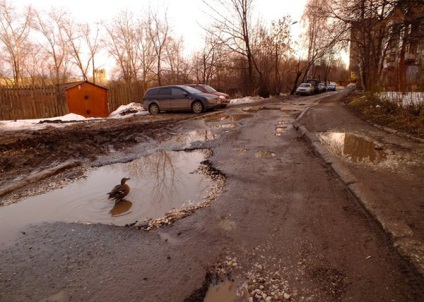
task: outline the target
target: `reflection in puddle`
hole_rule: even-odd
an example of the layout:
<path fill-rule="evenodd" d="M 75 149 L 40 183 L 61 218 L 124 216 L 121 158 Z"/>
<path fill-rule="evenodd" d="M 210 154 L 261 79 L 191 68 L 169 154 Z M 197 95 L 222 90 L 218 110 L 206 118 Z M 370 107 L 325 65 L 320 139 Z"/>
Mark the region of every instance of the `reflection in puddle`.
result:
<path fill-rule="evenodd" d="M 111 216 L 116 217 L 122 215 L 123 215 L 128 212 L 131 208 L 133 204 L 133 203 L 127 200 L 122 200 L 121 202 L 115 203 L 113 207 L 110 212 Z"/>
<path fill-rule="evenodd" d="M 179 135 L 176 137 L 176 141 L 180 143 L 184 143 L 188 144 L 196 141 L 203 142 L 217 139 L 218 135 L 214 134 L 212 131 L 203 129 L 203 130 L 190 131 L 190 132 Z"/>
<path fill-rule="evenodd" d="M 233 122 L 248 118 L 253 116 L 250 114 L 234 114 L 232 115 L 218 115 L 210 116 L 204 119 L 208 122 L 213 122 L 228 121 Z"/>
<path fill-rule="evenodd" d="M 353 134 L 345 133 L 320 133 L 318 135 L 331 152 L 340 157 L 345 157 L 358 162 L 363 161 L 367 161 L 375 163 L 379 162 L 386 159 L 386 154 L 373 142 L 362 137 Z"/>
<path fill-rule="evenodd" d="M 54 190 L 41 195 L 33 196 L 11 205 L 0 208 L 0 245 L 14 236 L 13 232 L 18 233 L 19 228 L 32 223 L 63 221 L 67 222 L 100 223 L 122 225 L 152 218 L 162 217 L 165 213 L 173 209 L 182 207 L 188 204 L 196 204 L 201 202 L 213 184 L 210 178 L 196 172 L 200 164 L 206 158 L 202 151 L 188 152 L 171 152 L 163 151 L 126 163 L 121 163 L 101 167 L 89 172 L 86 178 L 77 181 L 61 189 Z M 125 200 L 117 204 L 107 199 L 107 193 L 123 176 L 132 178 L 127 182 L 131 189 Z"/>

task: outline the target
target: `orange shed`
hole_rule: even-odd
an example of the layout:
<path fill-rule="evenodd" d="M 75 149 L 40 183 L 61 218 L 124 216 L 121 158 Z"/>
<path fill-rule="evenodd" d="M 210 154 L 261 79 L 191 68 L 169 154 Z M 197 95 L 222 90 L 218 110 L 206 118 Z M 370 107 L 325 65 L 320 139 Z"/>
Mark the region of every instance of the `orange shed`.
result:
<path fill-rule="evenodd" d="M 65 89 L 66 93 L 66 97 L 68 108 L 70 113 L 73 113 L 87 117 L 107 117 L 109 114 L 107 92 L 108 88 L 103 87 L 87 81 L 72 83 Z"/>

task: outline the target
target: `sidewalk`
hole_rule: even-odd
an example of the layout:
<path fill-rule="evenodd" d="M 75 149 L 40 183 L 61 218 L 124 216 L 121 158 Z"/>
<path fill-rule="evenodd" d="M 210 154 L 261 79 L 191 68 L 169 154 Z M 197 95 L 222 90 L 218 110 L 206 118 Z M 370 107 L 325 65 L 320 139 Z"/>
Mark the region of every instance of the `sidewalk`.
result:
<path fill-rule="evenodd" d="M 409 262 L 416 268 L 417 272 L 424 276 L 424 143 L 419 140 L 415 140 L 401 134 L 392 133 L 376 127 L 361 120 L 352 113 L 346 107 L 343 102 L 347 95 L 347 91 L 329 97 L 322 100 L 301 114 L 294 123 L 294 128 L 308 140 L 315 151 L 340 178 L 369 213 L 381 226 L 389 236 L 396 250 Z"/>

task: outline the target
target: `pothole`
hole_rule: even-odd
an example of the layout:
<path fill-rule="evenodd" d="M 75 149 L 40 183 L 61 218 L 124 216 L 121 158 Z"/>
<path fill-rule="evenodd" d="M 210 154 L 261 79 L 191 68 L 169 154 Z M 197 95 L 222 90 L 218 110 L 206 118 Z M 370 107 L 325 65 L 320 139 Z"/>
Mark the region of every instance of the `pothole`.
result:
<path fill-rule="evenodd" d="M 246 112 L 255 113 L 261 110 L 262 110 L 263 106 L 257 106 L 255 107 L 248 107 L 242 108 L 242 111 Z"/>
<path fill-rule="evenodd" d="M 192 131 L 179 135 L 176 136 L 175 141 L 178 143 L 182 143 L 187 145 L 192 143 L 195 142 L 204 142 L 218 139 L 219 137 L 218 135 L 209 130 L 203 129 L 202 130 L 198 130 Z"/>
<path fill-rule="evenodd" d="M 217 125 L 213 128 L 226 129 L 228 129 L 235 128 L 241 125 L 238 123 L 229 123 L 227 124 L 223 124 Z"/>
<path fill-rule="evenodd" d="M 252 115 L 250 114 L 233 114 L 229 115 L 218 115 L 210 116 L 204 119 L 208 122 L 218 122 L 227 121 L 234 122 L 239 121 L 246 118 L 252 117 Z"/>
<path fill-rule="evenodd" d="M 233 221 L 226 219 L 224 219 L 218 223 L 219 228 L 223 229 L 221 230 L 229 231 L 234 230 L 236 227 L 236 223 Z"/>
<path fill-rule="evenodd" d="M 287 122 L 283 121 L 280 121 L 275 128 L 275 133 L 273 133 L 277 136 L 281 136 L 281 135 L 289 130 L 291 126 Z"/>
<path fill-rule="evenodd" d="M 258 158 L 271 158 L 275 157 L 275 153 L 274 153 L 270 151 L 264 150 L 260 150 L 262 151 L 258 151 L 255 153 L 255 157 Z"/>
<path fill-rule="evenodd" d="M 145 221 L 152 222 L 164 217 L 168 220 L 159 224 L 152 224 L 151 227 L 173 222 L 192 213 L 196 208 L 206 206 L 219 195 L 224 184 L 225 178 L 220 172 L 213 168 L 209 161 L 205 161 L 206 156 L 205 151 L 195 151 L 190 152 L 163 151 L 126 163 L 122 163 L 104 166 L 88 171 L 85 178 L 76 181 L 62 188 L 53 190 L 40 195 L 29 197 L 11 205 L 0 208 L 0 220 L 2 224 L 0 231 L 0 243 L 14 237 L 20 228 L 33 223 L 62 221 L 66 222 L 99 223 L 125 226 L 124 225 Z M 118 183 L 122 177 L 129 177 L 128 185 L 132 189 L 122 202 L 116 204 L 112 201 L 107 199 L 107 193 Z"/>
<path fill-rule="evenodd" d="M 378 163 L 385 160 L 387 156 L 383 150 L 382 146 L 364 137 L 350 133 L 338 132 L 324 132 L 322 133 L 318 133 L 318 137 L 331 152 L 337 156 L 358 162 L 363 162 Z"/>
<path fill-rule="evenodd" d="M 272 265 L 266 263 L 268 259 L 260 253 L 260 249 L 256 249 L 246 262 L 231 253 L 224 254 L 221 259 L 207 270 L 202 287 L 198 289 L 189 297 L 184 301 L 204 301 L 208 302 L 217 301 L 229 301 L 233 302 L 244 301 L 291 301 L 294 295 L 289 286 L 288 281 L 284 278 L 286 268 L 280 263 Z"/>

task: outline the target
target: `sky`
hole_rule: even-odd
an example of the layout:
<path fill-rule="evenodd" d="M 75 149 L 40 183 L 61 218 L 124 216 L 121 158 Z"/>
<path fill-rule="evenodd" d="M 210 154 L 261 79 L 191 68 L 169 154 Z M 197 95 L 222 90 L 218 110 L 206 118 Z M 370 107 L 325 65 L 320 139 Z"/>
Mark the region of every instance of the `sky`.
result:
<path fill-rule="evenodd" d="M 50 10 L 51 7 L 62 8 L 70 12 L 77 22 L 85 22 L 105 20 L 110 20 L 120 12 L 127 9 L 134 12 L 143 11 L 148 11 L 150 7 L 158 10 L 159 12 L 167 9 L 168 19 L 174 33 L 177 37 L 182 36 L 185 43 L 186 50 L 190 51 L 195 50 L 197 45 L 202 44 L 203 38 L 203 30 L 199 24 L 206 24 L 210 19 L 206 13 L 208 9 L 201 0 L 119 0 L 115 1 L 95 0 L 7 0 L 16 7 L 21 8 L 29 5 L 38 10 Z M 254 0 L 254 10 L 258 17 L 267 22 L 278 19 L 286 15 L 290 15 L 294 21 L 300 20 L 306 0 Z M 294 30 L 299 31 L 296 24 Z"/>

